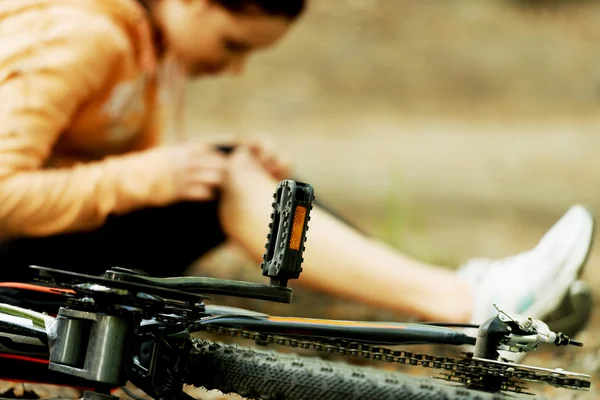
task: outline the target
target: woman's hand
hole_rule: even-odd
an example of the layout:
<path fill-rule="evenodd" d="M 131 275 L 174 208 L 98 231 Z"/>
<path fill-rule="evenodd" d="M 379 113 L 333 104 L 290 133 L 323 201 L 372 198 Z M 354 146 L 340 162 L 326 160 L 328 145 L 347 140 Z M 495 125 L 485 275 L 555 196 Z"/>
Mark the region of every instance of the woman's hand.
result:
<path fill-rule="evenodd" d="M 292 165 L 291 160 L 277 150 L 274 144 L 266 140 L 250 139 L 241 143 L 246 146 L 247 146 L 251 154 L 255 156 L 261 164 L 270 174 L 273 178 L 279 181 L 285 179 L 289 179 L 291 176 Z"/>
<path fill-rule="evenodd" d="M 276 149 L 275 145 L 271 141 L 264 139 L 254 139 L 240 139 L 229 142 L 220 143 L 216 144 L 225 148 L 231 148 L 235 151 L 240 148 L 245 148 L 273 178 L 278 181 L 285 179 L 290 179 L 292 167 L 289 158 Z"/>
<path fill-rule="evenodd" d="M 215 196 L 216 189 L 220 188 L 224 181 L 228 163 L 227 156 L 221 153 L 211 144 L 195 140 L 171 146 L 168 149 L 168 157 L 170 165 L 173 170 L 178 200 L 193 201 L 205 201 L 212 200 Z"/>

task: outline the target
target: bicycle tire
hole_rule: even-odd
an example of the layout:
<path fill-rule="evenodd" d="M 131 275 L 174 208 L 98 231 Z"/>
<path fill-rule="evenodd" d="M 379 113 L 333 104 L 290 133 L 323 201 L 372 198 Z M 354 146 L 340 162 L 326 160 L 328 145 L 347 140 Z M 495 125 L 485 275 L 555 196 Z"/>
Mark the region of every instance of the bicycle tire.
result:
<path fill-rule="evenodd" d="M 396 372 L 390 372 L 371 367 L 355 366 L 339 362 L 326 361 L 316 357 L 310 357 L 287 354 L 201 340 L 194 338 L 194 350 L 191 355 L 186 370 L 185 382 L 193 386 L 212 390 L 216 389 L 224 393 L 235 393 L 247 398 L 270 400 L 363 400 L 368 399 L 387 400 L 502 400 L 526 397 L 514 394 L 492 393 L 470 390 L 461 385 L 428 377 L 418 377 Z M 526 395 L 527 399 L 543 399 L 538 396 Z"/>

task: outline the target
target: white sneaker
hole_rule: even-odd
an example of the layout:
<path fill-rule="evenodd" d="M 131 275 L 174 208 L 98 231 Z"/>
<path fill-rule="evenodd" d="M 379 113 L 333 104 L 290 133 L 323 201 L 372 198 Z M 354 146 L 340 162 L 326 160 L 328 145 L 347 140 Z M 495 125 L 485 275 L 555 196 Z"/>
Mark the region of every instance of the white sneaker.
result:
<path fill-rule="evenodd" d="M 503 311 L 529 316 L 542 321 L 561 305 L 573 282 L 579 279 L 592 245 L 594 225 L 593 216 L 583 206 L 574 205 L 564 215 L 544 236 L 535 248 L 501 260 L 473 259 L 460 268 L 458 273 L 472 285 L 475 305 L 471 323 L 480 324 L 498 313 L 492 304 L 497 304 Z"/>

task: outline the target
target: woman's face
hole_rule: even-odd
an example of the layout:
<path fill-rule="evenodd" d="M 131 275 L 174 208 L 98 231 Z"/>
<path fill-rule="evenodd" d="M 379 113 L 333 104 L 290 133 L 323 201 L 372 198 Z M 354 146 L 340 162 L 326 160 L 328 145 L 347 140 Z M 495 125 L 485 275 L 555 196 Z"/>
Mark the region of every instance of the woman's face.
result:
<path fill-rule="evenodd" d="M 268 48 L 282 38 L 291 26 L 292 20 L 278 16 L 273 16 L 258 12 L 243 14 L 232 13 L 211 0 L 163 0 L 158 3 L 156 10 L 158 22 L 163 32 L 167 48 L 184 67 L 189 75 L 198 76 L 226 73 L 241 74 L 248 57 L 254 51 Z"/>

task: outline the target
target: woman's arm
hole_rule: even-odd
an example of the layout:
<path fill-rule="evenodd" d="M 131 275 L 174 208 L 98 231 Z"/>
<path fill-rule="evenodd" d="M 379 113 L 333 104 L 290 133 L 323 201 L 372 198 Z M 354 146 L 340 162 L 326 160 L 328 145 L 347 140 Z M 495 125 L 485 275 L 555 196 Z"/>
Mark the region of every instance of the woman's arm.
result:
<path fill-rule="evenodd" d="M 122 213 L 139 207 L 165 204 L 173 201 L 176 192 L 164 149 L 156 149 L 82 165 L 69 169 L 41 170 L 58 138 L 82 104 L 103 87 L 130 50 L 127 35 L 106 17 L 68 8 L 59 8 L 49 11 L 37 10 L 36 25 L 20 29 L 4 30 L 0 52 L 0 237 L 38 236 L 92 228 L 101 225 L 109 213 Z M 12 16 L 8 21 L 13 27 L 19 25 L 18 16 Z M 32 10 L 23 19 L 32 20 Z"/>

